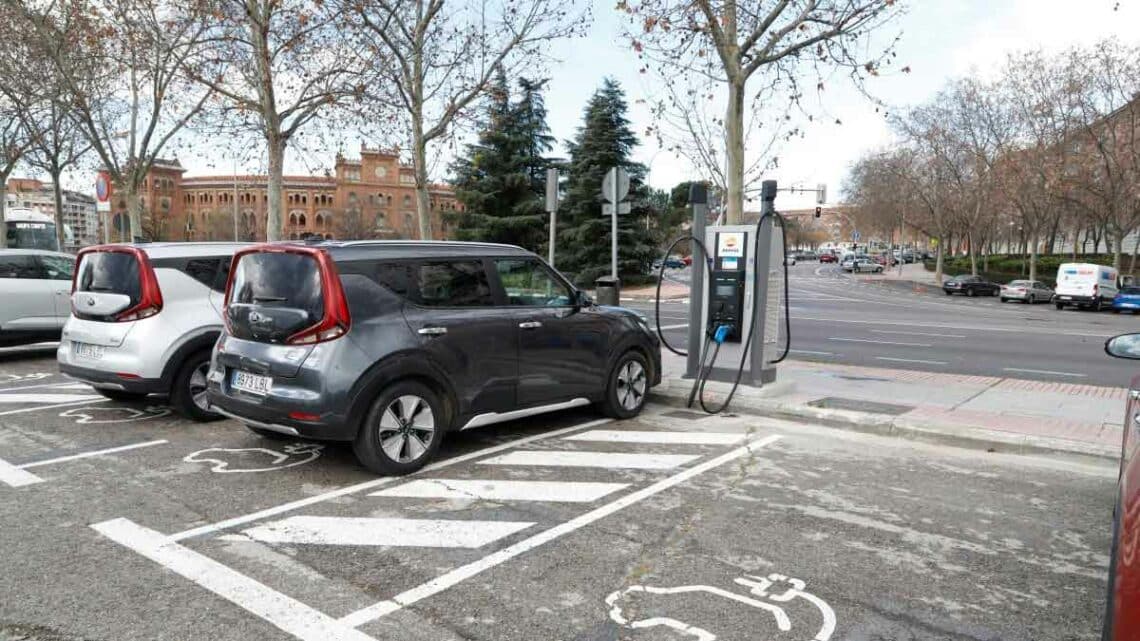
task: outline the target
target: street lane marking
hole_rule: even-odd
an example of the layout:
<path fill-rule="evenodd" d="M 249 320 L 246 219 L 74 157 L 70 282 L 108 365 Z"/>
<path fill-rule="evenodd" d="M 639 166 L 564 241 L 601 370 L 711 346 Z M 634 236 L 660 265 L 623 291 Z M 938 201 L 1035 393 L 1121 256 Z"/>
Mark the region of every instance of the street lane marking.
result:
<path fill-rule="evenodd" d="M 592 430 L 565 437 L 561 440 L 624 443 L 671 444 L 701 445 L 729 445 L 738 443 L 748 436 L 744 433 L 655 431 Z"/>
<path fill-rule="evenodd" d="M 688 323 L 683 323 L 685 324 L 681 324 L 669 325 L 661 326 L 660 329 L 664 331 L 667 330 L 671 330 L 685 328 L 689 327 Z"/>
<path fill-rule="evenodd" d="M 548 467 L 600 467 L 614 469 L 669 469 L 680 466 L 698 458 L 698 455 L 645 454 L 581 451 L 556 451 L 522 450 L 478 462 L 483 465 L 531 466 Z"/>
<path fill-rule="evenodd" d="M 754 452 L 780 439 L 782 435 L 773 435 L 752 441 L 722 455 L 682 471 L 647 487 L 621 497 L 612 502 L 458 568 L 398 595 L 389 600 L 382 601 L 342 617 L 339 621 L 346 625 L 357 627 L 378 619 L 452 587 L 486 570 L 493 568 L 544 544 L 571 533 L 643 500 L 680 484 L 703 473 Z"/>
<path fill-rule="evenodd" d="M 369 496 L 409 498 L 474 499 L 497 501 L 530 501 L 586 503 L 595 501 L 609 494 L 629 486 L 623 483 L 527 481 L 435 479 L 419 479 L 395 487 L 372 493 Z"/>
<path fill-rule="evenodd" d="M 249 514 L 193 528 L 169 536 L 171 541 L 178 541 L 207 534 L 279 514 L 342 496 L 393 483 L 400 479 L 388 477 L 368 481 L 273 507 Z M 537 434 L 451 458 L 425 466 L 420 473 L 434 471 L 477 458 L 548 438 L 552 438 L 578 430 L 587 429 L 611 422 L 612 419 L 600 419 L 548 432 Z"/>
<path fill-rule="evenodd" d="M 788 350 L 792 353 L 831 356 L 836 355 L 832 352 L 822 351 L 809 350 L 793 349 Z"/>
<path fill-rule="evenodd" d="M 812 321 L 831 323 L 842 323 L 916 327 L 958 330 L 970 330 L 1046 334 L 1052 336 L 1086 337 L 1105 338 L 1115 336 L 1115 333 L 1094 333 L 1070 332 L 1029 327 L 1020 327 L 1012 328 L 957 325 L 908 321 L 864 320 L 797 316 L 793 315 L 791 320 Z"/>
<path fill-rule="evenodd" d="M 20 487 L 43 482 L 43 479 L 35 475 L 5 461 L 0 458 L 0 482 L 13 487 Z"/>
<path fill-rule="evenodd" d="M 1044 370 L 1017 368 L 1003 368 L 1003 371 L 1030 373 L 1076 377 L 1086 377 L 1086 374 L 1058 371 Z"/>
<path fill-rule="evenodd" d="M 64 403 L 83 402 L 91 400 L 102 399 L 103 397 L 99 395 L 55 394 L 48 393 L 40 394 L 24 394 L 0 393 L 0 403 L 16 404 L 17 403 L 38 403 L 51 404 Z"/>
<path fill-rule="evenodd" d="M 867 343 L 901 346 L 920 347 L 928 348 L 933 346 L 930 344 L 925 344 L 884 341 L 865 339 L 831 337 L 827 340 L 848 342 Z"/>
<path fill-rule="evenodd" d="M 919 364 L 942 365 L 947 365 L 947 362 L 939 361 L 916 359 L 893 358 L 889 357 L 875 357 L 876 360 L 894 362 L 915 363 Z"/>
<path fill-rule="evenodd" d="M 23 469 L 99 456 L 135 449 L 168 443 L 168 440 L 154 440 L 152 441 L 144 442 L 121 446 L 86 452 L 23 464 L 18 466 Z"/>
<path fill-rule="evenodd" d="M 267 543 L 331 545 L 412 547 L 461 548 L 478 548 L 532 526 L 532 522 L 420 519 L 312 516 L 293 516 L 282 520 L 259 525 L 236 534 L 219 536 L 220 540 L 238 541 L 251 540 Z"/>
<path fill-rule="evenodd" d="M 870 330 L 872 333 L 887 334 L 910 335 L 949 338 L 966 338 L 966 335 L 930 333 L 917 332 L 901 331 L 878 330 Z"/>
<path fill-rule="evenodd" d="M 220 563 L 171 541 L 160 533 L 140 526 L 127 519 L 119 518 L 90 526 L 109 539 L 151 560 L 250 612 L 287 633 L 303 641 L 376 641 L 371 637 L 321 612 L 283 594 Z"/>
<path fill-rule="evenodd" d="M 99 400 L 89 400 L 75 401 L 50 405 L 41 405 L 0 412 L 0 416 L 4 416 L 38 411 L 58 408 L 63 407 L 71 407 L 81 405 L 86 405 L 106 402 L 110 399 L 99 397 L 95 397 Z"/>

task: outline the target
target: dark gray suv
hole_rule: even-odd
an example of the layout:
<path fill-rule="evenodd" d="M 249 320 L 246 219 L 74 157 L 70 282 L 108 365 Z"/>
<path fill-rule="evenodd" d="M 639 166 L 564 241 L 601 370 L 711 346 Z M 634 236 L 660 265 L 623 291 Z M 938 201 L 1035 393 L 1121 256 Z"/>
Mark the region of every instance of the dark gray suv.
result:
<path fill-rule="evenodd" d="M 241 421 L 260 435 L 351 441 L 360 463 L 381 474 L 406 474 L 422 467 L 436 454 L 444 433 L 592 403 L 614 418 L 629 418 L 641 412 L 649 387 L 661 381 L 659 342 L 641 316 L 627 310 L 597 306 L 533 253 L 510 245 L 446 242 L 362 241 L 312 245 L 271 244 L 252 247 L 234 255 L 225 300 L 226 331 L 215 347 L 208 379 L 208 399 L 213 410 Z"/>

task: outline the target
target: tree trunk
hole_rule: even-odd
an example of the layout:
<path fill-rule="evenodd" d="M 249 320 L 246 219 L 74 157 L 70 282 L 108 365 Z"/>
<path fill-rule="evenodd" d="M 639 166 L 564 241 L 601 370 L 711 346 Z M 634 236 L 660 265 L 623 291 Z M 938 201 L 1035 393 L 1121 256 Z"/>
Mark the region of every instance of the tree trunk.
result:
<path fill-rule="evenodd" d="M 1114 225 L 1113 236 L 1112 250 L 1113 254 L 1113 268 L 1119 272 L 1122 264 L 1122 249 L 1124 233 L 1118 226 Z"/>
<path fill-rule="evenodd" d="M 0 248 L 7 248 L 7 243 L 6 206 L 7 184 L 8 173 L 0 173 Z"/>
<path fill-rule="evenodd" d="M 966 234 L 967 249 L 970 260 L 971 270 L 971 275 L 976 276 L 978 275 L 978 269 L 974 238 L 973 232 L 971 231 Z"/>
<path fill-rule="evenodd" d="M 432 240 L 430 202 L 428 188 L 428 179 L 426 163 L 426 143 L 423 139 L 422 124 L 417 121 L 413 125 L 413 167 L 415 178 L 416 202 L 420 236 L 420 240 Z"/>
<path fill-rule="evenodd" d="M 1038 244 L 1036 240 L 1035 234 L 1031 236 L 1029 256 L 1028 278 L 1032 281 L 1037 279 L 1037 268 Z"/>
<path fill-rule="evenodd" d="M 1129 273 L 1135 275 L 1137 257 L 1140 252 L 1140 233 L 1138 233 L 1134 244 L 1134 248 L 1131 256 Z"/>
<path fill-rule="evenodd" d="M 63 206 L 62 187 L 60 183 L 62 170 L 55 168 L 50 173 L 53 183 L 53 193 L 56 215 L 56 223 L 57 251 L 64 251 L 66 238 L 65 233 L 65 228 Z"/>
<path fill-rule="evenodd" d="M 943 280 L 944 250 L 943 236 L 939 235 L 938 240 L 938 244 L 936 248 L 936 255 L 935 278 L 937 282 L 940 286 Z"/>
<path fill-rule="evenodd" d="M 269 148 L 268 203 L 268 209 L 266 227 L 266 240 L 272 242 L 281 240 L 283 225 L 283 169 L 285 150 L 285 141 L 271 133 L 267 138 Z"/>
<path fill-rule="evenodd" d="M 733 225 L 743 224 L 744 193 L 743 189 L 744 175 L 744 126 L 743 122 L 744 96 L 743 80 L 739 83 L 729 80 L 729 97 L 726 112 L 725 128 L 726 144 L 727 213 L 726 224 Z"/>
<path fill-rule="evenodd" d="M 129 184 L 126 187 L 127 191 L 125 198 L 127 204 L 129 233 L 126 237 L 131 242 L 138 242 L 142 240 L 141 212 L 142 206 L 138 192 L 137 185 Z"/>

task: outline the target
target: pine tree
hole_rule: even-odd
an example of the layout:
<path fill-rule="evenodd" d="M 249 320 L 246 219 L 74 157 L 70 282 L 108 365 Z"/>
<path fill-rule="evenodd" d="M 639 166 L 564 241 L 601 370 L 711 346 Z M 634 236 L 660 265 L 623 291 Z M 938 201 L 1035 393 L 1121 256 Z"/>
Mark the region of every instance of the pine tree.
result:
<path fill-rule="evenodd" d="M 575 282 L 581 285 L 592 285 L 596 278 L 610 273 L 611 249 L 611 218 L 602 216 L 602 179 L 611 167 L 622 166 L 630 175 L 631 214 L 619 216 L 618 255 L 619 276 L 627 283 L 643 280 L 654 255 L 653 242 L 643 223 L 648 207 L 644 166 L 630 161 L 630 154 L 639 141 L 630 127 L 624 91 L 614 79 L 606 79 L 589 101 L 584 111 L 584 121 L 574 140 L 568 143 L 570 156 L 564 199 L 559 208 L 559 231 L 556 257 L 559 268 L 573 273 Z"/>
<path fill-rule="evenodd" d="M 552 149 L 553 139 L 549 134 L 542 91 L 546 81 L 519 79 L 520 94 L 518 100 L 512 103 L 506 78 L 500 73 L 486 109 L 485 124 L 477 143 L 469 146 L 465 155 L 452 165 L 457 198 L 466 207 L 464 212 L 448 216 L 458 224 L 457 239 L 514 244 L 535 251 L 541 250 L 546 234 L 546 215 L 544 211 L 545 171 L 551 162 L 544 155 Z"/>

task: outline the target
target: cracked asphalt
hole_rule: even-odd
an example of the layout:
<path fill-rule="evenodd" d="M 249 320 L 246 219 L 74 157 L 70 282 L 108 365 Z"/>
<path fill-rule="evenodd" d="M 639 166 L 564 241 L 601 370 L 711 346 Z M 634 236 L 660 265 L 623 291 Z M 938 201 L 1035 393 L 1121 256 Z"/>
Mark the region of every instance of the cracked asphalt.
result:
<path fill-rule="evenodd" d="M 524 420 L 458 435 L 446 442 L 442 455 L 453 463 L 414 478 L 499 482 L 606 483 L 621 488 L 589 502 L 373 495 L 412 479 L 379 480 L 361 469 L 345 446 L 299 447 L 258 437 L 232 421 L 196 425 L 167 414 L 160 401 L 133 407 L 100 400 L 56 375 L 50 349 L 7 352 L 0 361 L 0 460 L 35 475 L 37 483 L 0 486 L 0 641 L 318 639 L 334 636 L 299 635 L 208 589 L 209 577 L 189 577 L 109 538 L 90 526 L 125 521 L 170 538 L 168 548 L 226 569 L 296 603 L 289 612 L 313 611 L 336 621 L 381 602 L 397 606 L 344 628 L 380 641 L 572 641 L 1004 639 L 1051 640 L 1100 639 L 1116 467 L 981 453 L 755 417 L 705 417 L 653 405 L 637 420 L 603 423 L 589 410 Z M 354 519 L 467 521 L 474 533 L 484 523 L 518 523 L 526 526 L 481 545 L 375 545 L 301 541 L 284 524 L 299 516 L 347 523 Z M 593 429 L 629 433 L 736 434 L 744 441 L 720 444 L 572 439 Z M 565 453 L 632 454 L 659 468 L 549 465 Z M 528 464 L 488 464 L 495 457 L 539 452 Z M 272 528 L 289 541 L 262 541 L 257 528 Z M 125 448 L 113 453 L 41 463 L 109 448 Z M 335 527 L 322 535 L 335 538 L 345 531 Z"/>

